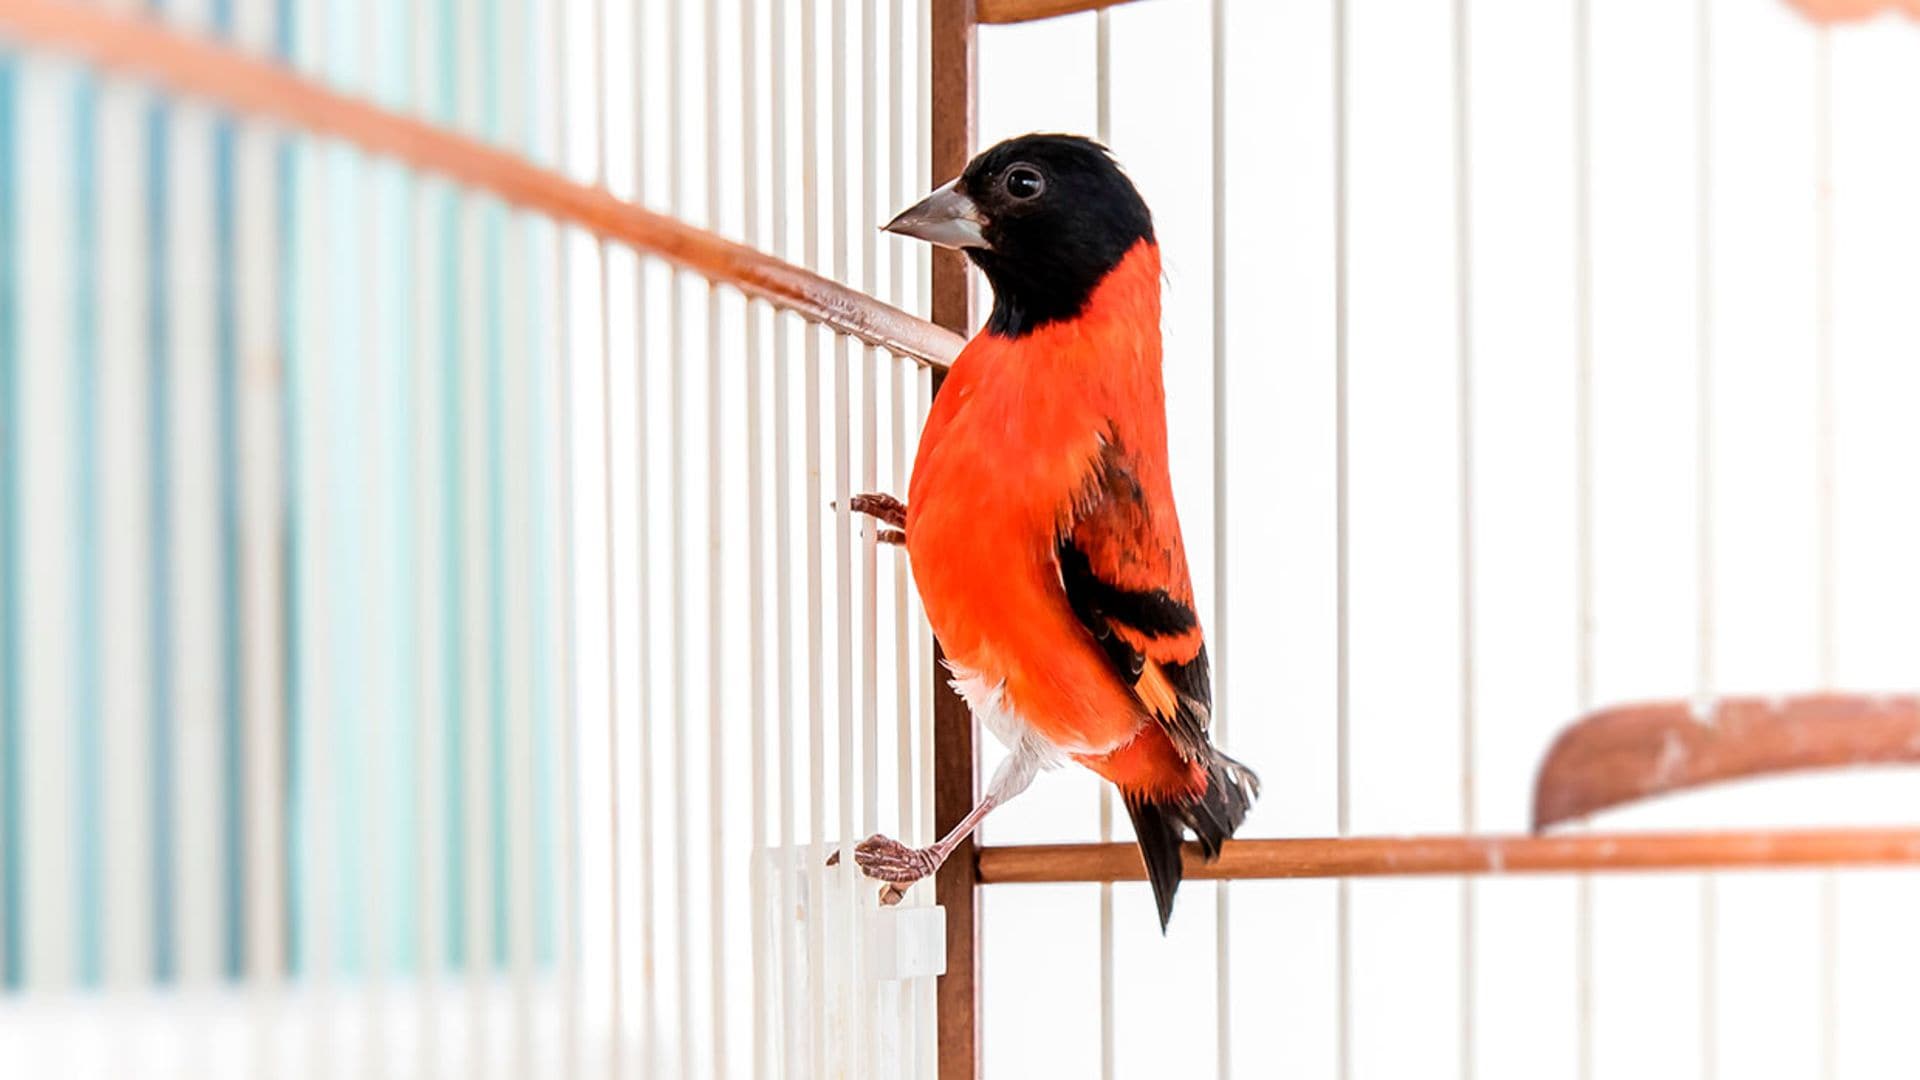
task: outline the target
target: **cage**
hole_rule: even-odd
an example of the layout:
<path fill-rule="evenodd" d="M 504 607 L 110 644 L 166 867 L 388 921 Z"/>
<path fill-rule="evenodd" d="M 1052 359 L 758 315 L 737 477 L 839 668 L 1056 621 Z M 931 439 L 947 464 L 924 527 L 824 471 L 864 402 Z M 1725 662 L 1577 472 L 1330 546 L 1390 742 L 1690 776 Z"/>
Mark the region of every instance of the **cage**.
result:
<path fill-rule="evenodd" d="M 0 1061 L 45 1076 L 1884 1076 L 1912 1070 L 1920 847 L 1905 770 L 1919 746 L 1920 506 L 1912 499 L 1920 160 L 1906 114 L 1920 70 L 1912 0 L 1318 2 L 1026 0 L 0 0 Z M 847 509 L 854 493 L 904 490 L 921 420 L 983 306 L 965 265 L 874 231 L 989 143 L 1027 130 L 1081 130 L 1111 145 L 1152 205 L 1164 253 L 1171 463 L 1215 667 L 1215 737 L 1263 774 L 1267 794 L 1216 864 L 1196 861 L 1163 937 L 1117 800 L 1072 769 L 1041 780 L 894 908 L 838 854 L 874 831 L 929 842 L 966 814 L 995 755 L 943 678 L 905 561 Z"/>

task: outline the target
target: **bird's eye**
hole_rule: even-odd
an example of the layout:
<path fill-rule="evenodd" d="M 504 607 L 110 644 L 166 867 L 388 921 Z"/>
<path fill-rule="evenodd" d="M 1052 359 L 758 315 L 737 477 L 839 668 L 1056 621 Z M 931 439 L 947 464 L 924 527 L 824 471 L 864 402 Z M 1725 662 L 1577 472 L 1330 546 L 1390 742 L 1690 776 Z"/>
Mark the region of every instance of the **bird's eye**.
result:
<path fill-rule="evenodd" d="M 1026 201 L 1037 197 L 1045 190 L 1046 184 L 1045 179 L 1038 169 L 1031 165 L 1020 163 L 1009 167 L 1004 176 L 1003 185 L 1007 194 L 1016 201 Z"/>

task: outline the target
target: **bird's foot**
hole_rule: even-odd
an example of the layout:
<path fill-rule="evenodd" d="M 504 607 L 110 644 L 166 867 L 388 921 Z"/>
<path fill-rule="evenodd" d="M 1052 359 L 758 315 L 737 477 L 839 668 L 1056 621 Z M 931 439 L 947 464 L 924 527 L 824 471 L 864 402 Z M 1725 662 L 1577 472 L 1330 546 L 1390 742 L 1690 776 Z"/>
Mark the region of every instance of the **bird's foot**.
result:
<path fill-rule="evenodd" d="M 913 848 L 885 836 L 876 834 L 856 845 L 854 852 L 855 862 L 868 877 L 885 883 L 879 897 L 882 906 L 892 906 L 902 900 L 906 888 L 915 882 L 936 872 L 943 860 L 943 854 L 936 848 Z M 827 860 L 828 865 L 837 865 L 839 857 L 837 852 Z"/>
<path fill-rule="evenodd" d="M 895 497 L 882 493 L 868 493 L 855 496 L 849 501 L 849 508 L 854 512 L 872 517 L 883 524 L 891 527 L 878 530 L 876 540 L 881 543 L 900 545 L 905 543 L 906 505 Z"/>

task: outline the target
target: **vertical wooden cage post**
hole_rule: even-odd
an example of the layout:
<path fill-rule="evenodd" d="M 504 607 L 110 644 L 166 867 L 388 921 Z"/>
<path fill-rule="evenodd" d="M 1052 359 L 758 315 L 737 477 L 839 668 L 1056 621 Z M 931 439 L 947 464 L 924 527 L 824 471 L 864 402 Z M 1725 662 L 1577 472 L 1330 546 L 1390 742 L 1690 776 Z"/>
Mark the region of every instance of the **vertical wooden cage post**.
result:
<path fill-rule="evenodd" d="M 940 1080 L 972 1080 L 979 1075 L 979 1031 L 977 1001 L 978 925 L 976 915 L 976 847 L 971 837 L 963 842 L 939 873 L 936 884 L 936 900 L 946 911 L 946 968 L 937 989 L 938 1073 Z M 977 57 L 975 0 L 932 0 L 930 25 L 931 107 L 931 173 L 936 183 L 958 175 L 969 160 L 975 131 Z M 937 656 L 934 673 L 935 731 L 934 787 L 935 833 L 943 836 L 972 809 L 977 795 L 976 756 L 970 712 L 940 673 L 945 669 Z M 963 335 L 972 327 L 966 260 L 956 251 L 937 250 L 933 253 L 931 315 L 936 324 Z M 933 376 L 933 392 L 938 395 L 945 372 L 937 369 Z"/>

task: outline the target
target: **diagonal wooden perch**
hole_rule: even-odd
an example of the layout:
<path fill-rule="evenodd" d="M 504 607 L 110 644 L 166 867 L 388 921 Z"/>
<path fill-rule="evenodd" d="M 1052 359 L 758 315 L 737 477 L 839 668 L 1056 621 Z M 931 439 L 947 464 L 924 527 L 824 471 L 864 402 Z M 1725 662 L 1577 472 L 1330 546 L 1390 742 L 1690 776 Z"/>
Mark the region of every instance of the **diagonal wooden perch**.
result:
<path fill-rule="evenodd" d="M 1784 698 L 1724 698 L 1698 710 L 1690 701 L 1669 701 L 1619 706 L 1591 713 L 1564 731 L 1550 749 L 1536 777 L 1533 823 L 1536 830 L 1643 799 L 1734 779 L 1838 766 L 1920 762 L 1920 696 L 1826 693 Z"/>

